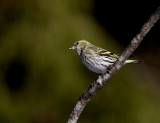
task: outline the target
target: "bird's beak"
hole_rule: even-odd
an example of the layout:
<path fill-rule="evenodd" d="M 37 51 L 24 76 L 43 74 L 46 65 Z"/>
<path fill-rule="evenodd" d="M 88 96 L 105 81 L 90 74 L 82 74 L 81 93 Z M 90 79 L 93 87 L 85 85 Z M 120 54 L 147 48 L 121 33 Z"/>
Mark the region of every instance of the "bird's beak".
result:
<path fill-rule="evenodd" d="M 68 49 L 72 50 L 75 50 L 76 48 L 74 45 Z"/>

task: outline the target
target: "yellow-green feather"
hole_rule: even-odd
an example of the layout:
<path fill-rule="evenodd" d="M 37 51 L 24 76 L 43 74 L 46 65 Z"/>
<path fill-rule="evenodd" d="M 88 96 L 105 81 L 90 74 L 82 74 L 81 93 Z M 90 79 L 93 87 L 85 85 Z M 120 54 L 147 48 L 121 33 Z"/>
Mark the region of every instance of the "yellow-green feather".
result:
<path fill-rule="evenodd" d="M 91 44 L 87 41 L 85 40 L 84 40 L 79 40 L 78 43 L 85 43 L 87 47 L 88 46 Z"/>
<path fill-rule="evenodd" d="M 100 55 L 103 55 L 106 56 L 104 55 L 109 56 L 115 58 L 116 58 L 120 57 L 118 55 L 105 50 L 100 50 L 96 52 Z"/>

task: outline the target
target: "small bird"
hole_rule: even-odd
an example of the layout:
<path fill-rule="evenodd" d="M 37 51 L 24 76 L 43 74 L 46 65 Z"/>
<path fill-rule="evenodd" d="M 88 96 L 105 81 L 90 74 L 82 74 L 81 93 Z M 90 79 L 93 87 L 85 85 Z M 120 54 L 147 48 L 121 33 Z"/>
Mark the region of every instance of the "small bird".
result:
<path fill-rule="evenodd" d="M 106 72 L 109 67 L 118 59 L 119 55 L 113 53 L 101 48 L 96 46 L 85 40 L 80 40 L 76 42 L 75 42 L 73 46 L 70 48 L 68 49 L 75 50 L 77 52 L 80 57 L 80 60 L 81 58 L 83 64 L 90 70 L 98 74 L 102 74 Z M 140 63 L 143 61 L 141 60 L 126 60 L 124 64 L 124 65 L 130 63 Z"/>

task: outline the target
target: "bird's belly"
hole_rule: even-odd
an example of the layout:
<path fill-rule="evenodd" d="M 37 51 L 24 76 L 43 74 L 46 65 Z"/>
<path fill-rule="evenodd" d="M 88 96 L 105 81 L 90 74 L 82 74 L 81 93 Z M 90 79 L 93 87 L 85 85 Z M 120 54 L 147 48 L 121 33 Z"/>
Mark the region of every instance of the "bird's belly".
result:
<path fill-rule="evenodd" d="M 85 66 L 90 70 L 96 73 L 101 74 L 105 73 L 107 69 L 108 66 L 112 64 L 109 63 L 102 64 L 100 63 L 96 63 L 96 64 L 85 62 L 87 61 L 82 61 Z"/>

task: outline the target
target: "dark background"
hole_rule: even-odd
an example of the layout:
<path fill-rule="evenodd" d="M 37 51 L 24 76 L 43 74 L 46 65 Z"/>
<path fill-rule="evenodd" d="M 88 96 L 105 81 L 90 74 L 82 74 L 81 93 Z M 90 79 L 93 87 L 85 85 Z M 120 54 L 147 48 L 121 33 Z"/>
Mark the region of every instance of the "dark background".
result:
<path fill-rule="evenodd" d="M 62 123 L 66 121 L 80 95 L 89 87 L 90 83 L 96 79 L 97 75 L 86 69 L 82 64 L 78 56 L 74 51 L 67 49 L 72 46 L 74 42 L 81 39 L 85 39 L 96 45 L 116 53 L 121 54 L 124 49 L 138 32 L 144 23 L 160 4 L 160 1 L 147 1 L 143 3 L 134 1 L 124 2 L 115 2 L 100 0 L 75 1 L 69 0 L 47 0 L 45 1 L 41 0 L 37 1 L 29 0 L 4 0 L 0 2 L 0 100 L 0 123 L 7 123 Z M 141 123 L 159 123 L 160 105 L 160 76 L 159 66 L 160 59 L 159 55 L 160 51 L 159 46 L 160 46 L 159 39 L 160 21 L 158 21 L 144 39 L 138 48 L 134 53 L 135 59 L 141 59 L 145 62 L 139 65 L 135 64 L 127 65 L 120 69 L 117 73 L 92 99 L 85 108 L 80 117 L 79 122 L 86 123 L 126 123 L 130 122 Z"/>
<path fill-rule="evenodd" d="M 123 45 L 127 45 L 129 40 L 131 40 L 140 30 L 140 29 L 144 23 L 155 10 L 156 7 L 157 9 L 160 3 L 159 1 L 155 2 L 148 1 L 144 2 L 129 1 L 123 2 L 118 2 L 118 3 L 114 1 L 107 4 L 104 0 L 95 0 L 93 14 L 98 22 L 102 25 L 105 30 L 109 32 L 116 40 Z M 158 31 L 160 24 L 158 23 L 156 23 L 156 25 L 147 36 L 144 43 L 148 43 L 150 39 L 155 41 L 155 43 L 159 43 L 158 38 Z M 155 35 L 151 37 L 150 35 Z"/>

